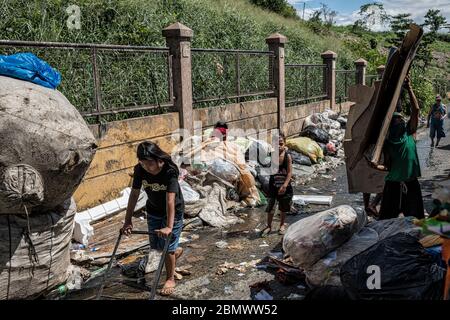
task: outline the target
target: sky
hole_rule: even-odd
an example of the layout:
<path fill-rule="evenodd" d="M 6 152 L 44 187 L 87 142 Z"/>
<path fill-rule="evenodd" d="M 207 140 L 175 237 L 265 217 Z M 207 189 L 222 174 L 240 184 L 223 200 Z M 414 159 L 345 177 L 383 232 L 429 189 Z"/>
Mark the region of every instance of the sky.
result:
<path fill-rule="evenodd" d="M 329 8 L 338 12 L 338 14 L 335 20 L 337 25 L 347 25 L 352 23 L 360 17 L 357 14 L 361 5 L 374 2 L 375 0 L 370 1 L 364 0 L 306 0 L 302 1 L 294 0 L 288 0 L 288 2 L 296 8 L 299 16 L 302 17 L 303 13 L 303 7 L 305 2 L 305 19 L 308 19 L 313 12 L 320 7 L 322 3 L 327 4 Z M 413 20 L 418 23 L 423 23 L 424 19 L 424 16 L 429 9 L 439 9 L 442 15 L 446 18 L 448 23 L 450 23 L 450 0 L 378 0 L 378 2 L 383 4 L 386 11 L 389 15 L 395 15 L 401 13 L 410 13 Z M 384 30 L 388 27 L 377 23 L 372 29 L 376 31 Z"/>

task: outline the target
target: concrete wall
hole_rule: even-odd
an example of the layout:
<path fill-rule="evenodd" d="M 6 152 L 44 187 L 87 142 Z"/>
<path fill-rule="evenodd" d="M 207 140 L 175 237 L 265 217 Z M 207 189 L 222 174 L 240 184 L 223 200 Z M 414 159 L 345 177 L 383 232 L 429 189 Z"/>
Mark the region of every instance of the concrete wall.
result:
<path fill-rule="evenodd" d="M 255 129 L 255 131 L 275 129 L 277 126 L 277 102 L 276 98 L 266 99 L 225 105 L 207 108 L 197 109 L 194 110 L 194 121 L 201 122 L 201 126 L 203 130 L 211 127 L 219 120 L 225 121 L 228 123 L 229 129 Z M 199 129 L 197 124 L 196 126 L 195 133 L 199 135 Z"/>
<path fill-rule="evenodd" d="M 168 114 L 118 121 L 107 123 L 100 138 L 99 134 L 100 126 L 91 124 L 90 128 L 98 140 L 99 147 L 91 165 L 83 181 L 75 193 L 75 199 L 79 210 L 92 207 L 118 197 L 121 190 L 131 185 L 133 168 L 137 162 L 136 155 L 136 148 L 139 143 L 146 140 L 151 140 L 157 142 L 163 150 L 170 153 L 178 141 L 170 136 L 179 128 L 179 113 L 168 113 Z M 269 130 L 277 128 L 277 102 L 275 97 L 268 99 L 232 104 L 194 110 L 194 120 L 201 122 L 202 130 L 212 127 L 217 121 L 222 120 L 228 123 L 230 129 L 242 129 L 246 130 L 253 129 L 257 132 L 264 130 Z M 329 104 L 329 99 L 318 102 L 286 108 L 286 119 L 284 130 L 287 136 L 292 136 L 297 134 L 301 131 L 304 119 L 312 113 L 324 111 Z M 348 112 L 351 102 L 336 105 L 333 109 L 337 111 Z M 199 127 L 194 133 L 199 134 Z M 271 136 L 267 136 L 268 142 Z"/>
<path fill-rule="evenodd" d="M 141 142 L 147 140 L 151 140 L 157 142 L 161 148 L 167 152 L 171 152 L 177 141 L 171 138 L 171 133 L 179 128 L 179 120 L 178 113 L 170 113 L 162 115 L 151 116 L 107 123 L 101 138 L 99 140 L 99 125 L 90 125 L 91 130 L 97 138 L 98 148 L 90 167 L 81 184 L 74 195 L 79 211 L 86 208 L 92 207 L 118 197 L 120 191 L 131 184 L 133 168 L 137 163 L 136 152 L 137 145 Z"/>

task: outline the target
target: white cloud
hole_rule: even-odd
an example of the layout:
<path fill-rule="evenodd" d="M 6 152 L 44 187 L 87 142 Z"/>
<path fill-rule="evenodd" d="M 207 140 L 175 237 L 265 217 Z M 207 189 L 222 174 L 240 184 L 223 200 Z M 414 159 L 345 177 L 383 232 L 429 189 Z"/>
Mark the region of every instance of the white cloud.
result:
<path fill-rule="evenodd" d="M 388 15 L 395 15 L 401 13 L 410 13 L 413 20 L 419 24 L 424 22 L 424 16 L 429 9 L 439 9 L 442 15 L 446 18 L 448 23 L 450 23 L 450 0 L 432 0 L 434 1 L 426 0 L 380 0 L 383 5 Z M 336 19 L 336 24 L 341 25 L 345 25 L 352 24 L 359 18 L 358 13 L 359 9 L 349 14 L 345 14 L 339 13 Z M 390 26 L 377 23 L 371 28 L 374 31 L 380 31 L 385 30 Z"/>

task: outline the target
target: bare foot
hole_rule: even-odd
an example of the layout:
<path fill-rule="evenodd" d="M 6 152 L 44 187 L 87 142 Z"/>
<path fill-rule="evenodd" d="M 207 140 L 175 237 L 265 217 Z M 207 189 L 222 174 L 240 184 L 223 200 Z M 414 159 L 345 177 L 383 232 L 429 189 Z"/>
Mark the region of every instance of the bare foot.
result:
<path fill-rule="evenodd" d="M 166 281 L 163 287 L 160 291 L 160 295 L 165 296 L 169 296 L 172 294 L 173 294 L 175 287 L 175 280 L 166 280 Z"/>
<path fill-rule="evenodd" d="M 285 222 L 284 224 L 280 226 L 280 228 L 278 232 L 279 235 L 284 235 L 287 227 L 287 225 Z"/>

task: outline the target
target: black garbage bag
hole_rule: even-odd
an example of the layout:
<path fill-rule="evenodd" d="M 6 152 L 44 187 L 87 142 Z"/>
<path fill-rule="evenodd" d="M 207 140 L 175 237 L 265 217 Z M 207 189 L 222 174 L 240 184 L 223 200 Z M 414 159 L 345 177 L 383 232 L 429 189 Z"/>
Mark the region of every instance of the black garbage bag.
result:
<path fill-rule="evenodd" d="M 293 163 L 299 164 L 302 165 L 310 166 L 312 165 L 311 160 L 308 156 L 304 155 L 293 150 L 289 150 L 289 152 L 292 158 Z"/>
<path fill-rule="evenodd" d="M 340 278 L 344 287 L 352 299 L 375 300 L 439 300 L 443 297 L 445 270 L 434 263 L 432 255 L 428 254 L 415 237 L 405 233 L 398 233 L 379 242 L 347 261 L 341 269 Z M 379 287 L 374 281 L 377 271 L 372 271 L 379 267 Z"/>
<path fill-rule="evenodd" d="M 308 126 L 301 132 L 300 132 L 299 136 L 308 137 L 317 142 L 321 142 L 322 143 L 327 144 L 331 138 L 329 134 L 324 130 L 314 126 Z"/>
<path fill-rule="evenodd" d="M 270 176 L 268 175 L 264 175 L 258 174 L 257 179 L 261 185 L 261 190 L 266 197 L 269 196 L 269 184 Z"/>
<path fill-rule="evenodd" d="M 338 117 L 337 120 L 340 124 L 341 125 L 341 129 L 346 129 L 347 119 L 346 119 L 342 117 Z"/>

